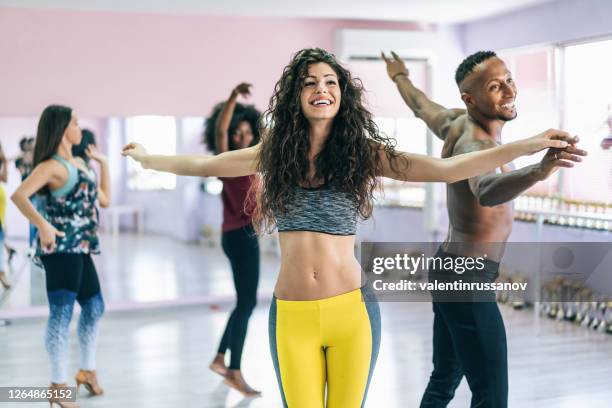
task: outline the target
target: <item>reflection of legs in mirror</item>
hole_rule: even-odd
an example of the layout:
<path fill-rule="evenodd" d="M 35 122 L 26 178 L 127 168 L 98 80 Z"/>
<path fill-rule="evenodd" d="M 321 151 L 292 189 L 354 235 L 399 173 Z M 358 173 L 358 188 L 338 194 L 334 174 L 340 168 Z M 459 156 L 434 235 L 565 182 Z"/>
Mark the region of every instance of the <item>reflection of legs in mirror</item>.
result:
<path fill-rule="evenodd" d="M 219 382 L 216 387 L 212 390 L 210 400 L 213 401 L 225 401 L 230 391 L 230 390 L 226 385 L 221 382 Z"/>
<path fill-rule="evenodd" d="M 8 254 L 8 258 L 7 258 L 9 266 L 12 262 L 12 261 L 17 253 L 17 251 L 13 248 L 7 244 L 5 243 L 4 245 L 6 250 Z"/>
<path fill-rule="evenodd" d="M 5 271 L 0 271 L 0 282 L 4 288 L 4 289 L 8 290 L 12 287 L 11 286 L 6 273 Z"/>
<path fill-rule="evenodd" d="M 8 277 L 4 269 L 4 253 L 5 255 L 4 234 L 0 223 L 0 282 L 6 291 L 12 287 L 9 282 Z"/>

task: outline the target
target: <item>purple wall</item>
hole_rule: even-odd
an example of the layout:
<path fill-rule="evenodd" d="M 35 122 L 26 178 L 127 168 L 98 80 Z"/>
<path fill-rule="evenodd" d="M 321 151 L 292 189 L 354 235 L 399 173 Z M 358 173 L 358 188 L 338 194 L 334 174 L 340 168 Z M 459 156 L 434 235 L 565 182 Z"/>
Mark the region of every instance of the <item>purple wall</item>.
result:
<path fill-rule="evenodd" d="M 540 44 L 545 44 L 576 41 L 612 35 L 612 3 L 608 0 L 561 0 L 501 15 L 496 17 L 479 20 L 462 26 L 462 40 L 465 53 L 469 54 L 482 49 L 498 50 Z"/>

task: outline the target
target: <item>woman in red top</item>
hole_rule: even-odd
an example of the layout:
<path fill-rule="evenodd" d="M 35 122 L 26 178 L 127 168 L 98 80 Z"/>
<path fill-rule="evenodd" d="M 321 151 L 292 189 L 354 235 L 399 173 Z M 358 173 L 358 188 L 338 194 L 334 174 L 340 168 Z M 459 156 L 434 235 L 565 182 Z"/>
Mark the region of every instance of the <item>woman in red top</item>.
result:
<path fill-rule="evenodd" d="M 231 264 L 237 296 L 237 303 L 230 316 L 220 343 L 217 354 L 210 366 L 213 371 L 225 377 L 225 382 L 247 396 L 261 394 L 249 386 L 242 376 L 240 368 L 242 352 L 250 316 L 255 306 L 259 276 L 259 249 L 258 240 L 252 225 L 251 215 L 255 203 L 248 200 L 247 195 L 255 176 L 219 178 L 224 183 L 221 195 L 223 204 L 222 247 Z M 236 102 L 239 95 L 245 97 L 250 95 L 250 84 L 242 83 L 233 89 L 228 100 L 215 108 L 211 117 L 207 119 L 205 135 L 208 148 L 218 154 L 231 150 L 243 149 L 258 144 L 260 136 L 257 124 L 260 114 L 253 106 L 245 106 Z M 230 365 L 225 365 L 225 352 L 230 349 Z"/>

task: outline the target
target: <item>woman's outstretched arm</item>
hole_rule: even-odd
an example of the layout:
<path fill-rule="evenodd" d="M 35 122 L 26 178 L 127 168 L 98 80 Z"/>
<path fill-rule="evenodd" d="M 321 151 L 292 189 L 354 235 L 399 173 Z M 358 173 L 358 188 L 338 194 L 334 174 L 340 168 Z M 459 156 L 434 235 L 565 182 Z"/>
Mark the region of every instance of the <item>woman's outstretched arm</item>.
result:
<path fill-rule="evenodd" d="M 379 147 L 379 156 L 381 160 L 381 175 L 389 178 L 406 181 L 447 182 L 452 183 L 486 173 L 499 167 L 521 156 L 530 155 L 544 149 L 551 148 L 564 149 L 577 141 L 577 139 L 562 131 L 551 129 L 535 136 L 485 150 L 475 151 L 446 158 L 438 158 L 422 155 L 403 152 L 398 152 L 396 157 L 389 159 L 383 149 Z"/>
<path fill-rule="evenodd" d="M 230 151 L 215 156 L 199 155 L 154 155 L 148 154 L 143 146 L 137 143 L 129 143 L 122 149 L 122 155 L 130 157 L 141 164 L 144 168 L 186 176 L 212 177 L 235 177 L 248 175 L 256 173 L 258 160 L 259 145 L 253 146 L 248 148 Z"/>

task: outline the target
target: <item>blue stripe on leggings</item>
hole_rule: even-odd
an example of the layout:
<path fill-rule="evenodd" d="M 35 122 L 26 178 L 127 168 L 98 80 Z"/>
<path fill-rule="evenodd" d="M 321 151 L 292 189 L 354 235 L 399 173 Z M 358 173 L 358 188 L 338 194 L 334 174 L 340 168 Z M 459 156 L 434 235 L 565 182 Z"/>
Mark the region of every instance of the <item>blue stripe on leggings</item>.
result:
<path fill-rule="evenodd" d="M 372 349 L 371 353 L 370 366 L 367 383 L 365 388 L 361 406 L 363 408 L 365 404 L 370 383 L 376 363 L 380 346 L 381 332 L 381 325 L 380 312 L 378 302 L 374 294 L 369 292 L 364 285 L 361 289 L 363 298 L 370 323 L 372 339 Z"/>
<path fill-rule="evenodd" d="M 269 319 L 269 341 L 271 354 L 280 390 L 284 408 L 288 408 L 283 388 L 279 364 L 277 348 L 276 333 L 277 311 L 276 298 L 274 295 L 270 306 Z"/>
<path fill-rule="evenodd" d="M 66 289 L 55 290 L 47 293 L 48 300 L 50 305 L 59 305 L 72 304 L 76 301 L 77 293 Z"/>

